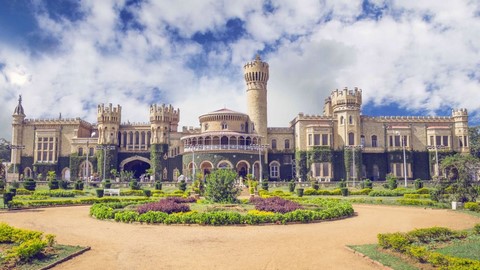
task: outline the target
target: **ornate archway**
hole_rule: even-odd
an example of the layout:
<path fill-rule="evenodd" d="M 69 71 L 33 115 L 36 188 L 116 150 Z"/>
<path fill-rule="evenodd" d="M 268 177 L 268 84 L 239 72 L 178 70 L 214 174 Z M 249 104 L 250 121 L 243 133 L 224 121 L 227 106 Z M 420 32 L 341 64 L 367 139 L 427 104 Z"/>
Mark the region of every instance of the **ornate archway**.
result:
<path fill-rule="evenodd" d="M 121 171 L 133 171 L 135 176 L 133 177 L 138 178 L 145 174 L 147 169 L 151 168 L 151 163 L 149 159 L 141 156 L 134 156 L 126 159 L 121 162 L 119 167 Z"/>

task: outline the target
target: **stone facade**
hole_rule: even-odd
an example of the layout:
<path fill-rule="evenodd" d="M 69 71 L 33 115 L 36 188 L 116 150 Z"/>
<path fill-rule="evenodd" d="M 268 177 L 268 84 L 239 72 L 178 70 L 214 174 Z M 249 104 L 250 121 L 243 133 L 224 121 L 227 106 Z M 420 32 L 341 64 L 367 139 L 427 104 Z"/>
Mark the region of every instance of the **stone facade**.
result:
<path fill-rule="evenodd" d="M 267 85 L 269 77 L 269 66 L 258 57 L 244 66 L 244 77 L 246 84 L 247 114 L 232 111 L 226 108 L 200 115 L 198 128 L 184 127 L 179 131 L 180 110 L 168 105 L 151 104 L 149 122 L 143 123 L 122 122 L 122 109 L 120 105 L 100 104 L 97 111 L 97 123 L 89 123 L 81 119 L 27 119 L 20 98 L 12 116 L 12 154 L 11 163 L 17 169 L 16 173 L 11 169 L 10 178 L 32 177 L 53 170 L 64 179 L 80 179 L 93 175 L 103 177 L 105 168 L 105 177 L 111 177 L 110 170 L 133 170 L 137 178 L 144 175 L 147 169 L 153 169 L 154 177 L 144 179 L 161 179 L 167 181 L 177 181 L 182 174 L 190 180 L 194 173 L 200 177 L 214 169 L 223 168 L 232 168 L 241 176 L 251 173 L 257 178 L 274 180 L 301 179 L 313 178 L 322 181 L 369 178 L 374 180 L 383 179 L 388 172 L 404 178 L 404 162 L 407 169 L 407 178 L 412 179 L 418 178 L 427 179 L 439 173 L 436 168 L 433 152 L 438 151 L 443 154 L 468 153 L 468 112 L 464 109 L 453 110 L 451 116 L 390 116 L 374 117 L 361 115 L 362 89 L 352 89 L 334 90 L 325 101 L 323 115 L 307 115 L 300 113 L 291 121 L 289 127 L 268 127 L 267 116 Z"/>

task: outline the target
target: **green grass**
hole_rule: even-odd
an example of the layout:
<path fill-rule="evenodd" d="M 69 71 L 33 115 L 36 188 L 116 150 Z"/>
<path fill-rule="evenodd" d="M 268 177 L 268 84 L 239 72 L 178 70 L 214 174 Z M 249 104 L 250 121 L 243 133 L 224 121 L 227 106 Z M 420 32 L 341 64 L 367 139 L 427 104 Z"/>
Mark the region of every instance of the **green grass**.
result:
<path fill-rule="evenodd" d="M 467 240 L 461 241 L 457 241 L 445 247 L 435 250 L 442 254 L 451 256 L 471 259 L 476 260 L 480 260 L 480 235 L 469 236 Z"/>
<path fill-rule="evenodd" d="M 378 245 L 374 244 L 369 244 L 365 245 L 361 245 L 349 246 L 350 248 L 363 254 L 374 260 L 379 262 L 386 266 L 390 267 L 396 270 L 414 270 L 418 269 L 418 268 L 404 261 L 400 258 L 396 256 L 387 253 L 381 252 L 378 248 L 377 250 Z"/>

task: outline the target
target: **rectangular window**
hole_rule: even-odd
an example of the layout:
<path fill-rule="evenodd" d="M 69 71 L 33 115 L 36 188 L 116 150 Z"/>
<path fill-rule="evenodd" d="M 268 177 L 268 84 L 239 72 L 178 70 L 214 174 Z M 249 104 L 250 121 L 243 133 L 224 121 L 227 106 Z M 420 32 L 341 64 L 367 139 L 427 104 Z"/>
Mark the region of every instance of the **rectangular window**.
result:
<path fill-rule="evenodd" d="M 436 146 L 441 145 L 441 136 L 436 136 L 436 144 L 434 145 L 438 145 Z"/>
<path fill-rule="evenodd" d="M 312 144 L 312 134 L 308 134 L 308 145 L 311 146 Z"/>
<path fill-rule="evenodd" d="M 284 155 L 283 158 L 283 164 L 291 164 L 292 162 L 292 156 L 290 155 Z"/>
<path fill-rule="evenodd" d="M 36 161 L 34 162 L 47 163 L 51 163 L 56 162 L 56 158 L 55 147 L 59 140 L 53 137 L 38 137 L 36 141 L 37 145 L 35 148 L 37 152 L 36 155 Z"/>
<path fill-rule="evenodd" d="M 389 136 L 389 146 L 392 147 L 393 147 L 393 136 Z"/>
<path fill-rule="evenodd" d="M 328 162 L 324 162 L 322 163 L 312 163 L 311 168 L 313 178 L 314 177 L 329 177 L 330 175 L 330 167 Z"/>
<path fill-rule="evenodd" d="M 434 136 L 430 136 L 430 145 L 433 146 L 434 146 Z"/>
<path fill-rule="evenodd" d="M 319 146 L 320 144 L 320 134 L 314 134 L 314 144 L 315 146 Z"/>
<path fill-rule="evenodd" d="M 328 134 L 322 134 L 322 144 L 323 146 L 327 146 L 329 145 L 328 140 Z"/>
<path fill-rule="evenodd" d="M 322 163 L 322 176 L 327 177 L 329 176 L 329 164 L 327 163 Z"/>
<path fill-rule="evenodd" d="M 464 136 L 464 141 L 465 147 L 468 147 L 468 137 L 466 136 Z"/>
<path fill-rule="evenodd" d="M 400 147 L 401 145 L 400 140 L 400 136 L 395 136 L 395 147 Z"/>
<path fill-rule="evenodd" d="M 464 137 L 460 136 L 459 139 L 459 147 L 463 147 L 463 142 L 462 138 Z"/>
<path fill-rule="evenodd" d="M 272 164 L 270 167 L 270 177 L 273 178 L 278 178 L 279 176 L 279 168 L 277 164 Z"/>
<path fill-rule="evenodd" d="M 443 141 L 443 146 L 448 146 L 449 145 L 448 140 L 448 136 L 444 136 L 442 137 Z"/>

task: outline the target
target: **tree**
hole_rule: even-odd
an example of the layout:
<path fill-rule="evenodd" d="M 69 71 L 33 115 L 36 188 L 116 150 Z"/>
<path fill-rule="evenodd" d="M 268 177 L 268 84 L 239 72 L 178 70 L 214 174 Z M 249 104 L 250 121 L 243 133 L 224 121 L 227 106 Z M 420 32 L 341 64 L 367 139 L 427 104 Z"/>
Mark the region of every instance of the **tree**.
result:
<path fill-rule="evenodd" d="M 11 155 L 10 142 L 3 138 L 0 138 L 0 160 L 10 161 Z"/>
<path fill-rule="evenodd" d="M 470 153 L 474 156 L 478 158 L 480 158 L 480 126 L 472 126 L 474 127 L 469 127 L 469 141 Z"/>
<path fill-rule="evenodd" d="M 237 176 L 236 172 L 231 170 L 225 169 L 220 169 L 214 171 L 207 176 L 206 191 L 205 197 L 209 200 L 215 202 L 229 203 L 233 203 L 237 201 L 237 197 L 240 193 L 240 189 L 235 186 L 235 180 Z"/>
<path fill-rule="evenodd" d="M 441 163 L 441 167 L 446 173 L 446 181 L 451 185 L 453 198 L 455 201 L 462 202 L 475 201 L 478 196 L 478 192 L 474 184 L 478 170 L 480 169 L 480 160 L 472 155 L 466 155 L 456 154 L 456 155 L 445 157 Z"/>

